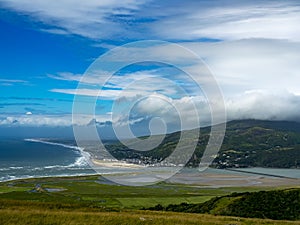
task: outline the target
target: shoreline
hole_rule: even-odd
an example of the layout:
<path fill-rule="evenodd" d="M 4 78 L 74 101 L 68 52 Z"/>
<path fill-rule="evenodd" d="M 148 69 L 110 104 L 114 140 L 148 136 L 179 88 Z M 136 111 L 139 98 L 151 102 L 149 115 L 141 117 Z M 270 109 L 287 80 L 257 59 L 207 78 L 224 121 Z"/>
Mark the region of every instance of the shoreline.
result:
<path fill-rule="evenodd" d="M 111 168 L 145 168 L 145 166 L 141 165 L 128 163 L 124 161 L 115 161 L 105 160 L 93 159 L 92 157 L 91 162 L 97 166 L 99 166 Z"/>
<path fill-rule="evenodd" d="M 212 187 L 210 188 L 235 187 L 265 187 L 272 186 L 276 187 L 287 186 L 300 186 L 300 179 L 279 178 L 277 177 L 258 176 L 236 175 L 212 174 L 207 174 L 201 177 L 192 176 L 188 177 L 184 174 L 178 174 L 171 178 L 169 182 L 176 184 L 176 183 L 194 185 L 198 185 L 202 187 L 207 188 Z"/>
<path fill-rule="evenodd" d="M 97 176 L 101 176 L 101 174 L 76 174 L 74 175 L 54 175 L 46 176 L 48 175 L 42 176 L 35 176 L 21 177 L 13 179 L 0 181 L 0 184 L 3 183 L 17 181 L 24 180 L 24 181 L 33 179 L 56 178 L 73 178 L 82 177 Z"/>
<path fill-rule="evenodd" d="M 300 179 L 295 178 L 291 179 L 290 178 L 259 176 L 253 176 L 238 174 L 207 173 L 201 174 L 201 177 L 199 174 L 183 173 L 181 172 L 168 179 L 163 182 L 171 184 L 187 185 L 196 186 L 200 188 L 215 188 L 238 187 L 292 187 L 300 187 Z M 17 181 L 23 181 L 35 179 L 45 179 L 50 178 L 57 179 L 72 179 L 88 177 L 102 177 L 109 180 L 109 176 L 115 177 L 116 176 L 128 176 L 128 173 L 120 173 L 116 174 L 110 173 L 104 173 L 102 174 L 97 173 L 93 174 L 86 174 L 68 175 L 46 176 L 42 176 L 19 178 L 4 181 L 0 181 L 0 183 L 7 183 Z M 141 177 L 143 176 L 141 173 Z"/>
<path fill-rule="evenodd" d="M 238 169 L 226 168 L 225 170 L 236 172 L 245 173 L 249 174 L 260 175 L 265 176 L 278 178 L 291 179 L 298 179 L 296 178 L 290 177 L 281 175 L 271 174 L 263 173 L 259 172 L 247 171 Z"/>

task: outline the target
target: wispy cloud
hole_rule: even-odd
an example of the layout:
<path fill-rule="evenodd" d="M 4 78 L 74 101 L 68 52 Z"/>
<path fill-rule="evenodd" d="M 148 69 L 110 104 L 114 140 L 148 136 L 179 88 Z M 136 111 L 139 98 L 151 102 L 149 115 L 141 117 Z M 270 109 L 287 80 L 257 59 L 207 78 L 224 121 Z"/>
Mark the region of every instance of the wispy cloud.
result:
<path fill-rule="evenodd" d="M 211 69 L 223 92 L 229 120 L 243 118 L 300 120 L 298 113 L 300 106 L 299 89 L 300 78 L 299 74 L 300 48 L 298 43 L 280 40 L 250 39 L 237 41 L 210 43 L 184 42 L 183 45 L 202 56 Z M 183 93 L 176 98 L 173 98 L 178 91 L 176 87 L 189 88 L 190 82 L 186 74 L 174 74 L 169 71 L 157 69 L 153 70 L 136 72 L 113 76 L 104 90 L 100 93 L 98 88 L 90 88 L 77 90 L 73 89 L 54 89 L 50 91 L 71 94 L 76 94 L 90 96 L 99 96 L 112 100 L 120 100 L 129 102 L 135 99 L 142 99 L 135 111 L 135 115 L 132 119 L 137 120 L 143 118 L 148 120 L 150 115 L 165 118 L 169 123 L 178 124 L 178 116 L 172 107 L 175 106 L 182 111 L 182 118 L 188 118 L 191 127 L 196 124 L 196 118 L 191 115 L 190 104 L 187 99 L 192 98 L 198 109 L 204 124 L 210 123 L 210 111 L 208 103 L 198 91 Z M 165 55 L 165 48 L 160 49 L 155 47 L 155 51 L 149 48 L 144 50 L 148 54 Z M 169 104 L 162 104 L 161 99 L 152 98 L 157 92 L 170 98 Z M 63 76 L 64 80 L 79 80 L 80 75 L 76 74 L 73 76 L 69 74 Z M 186 68 L 188 72 L 199 71 L 199 67 L 187 64 Z M 124 125 L 123 117 L 118 117 L 115 122 Z M 161 93 L 157 90 L 168 90 Z M 135 55 L 135 57 L 142 57 L 142 55 Z M 174 82 L 179 79 L 183 82 Z M 166 80 L 173 82 L 169 84 Z M 87 83 L 92 82 L 91 78 Z"/>
<path fill-rule="evenodd" d="M 280 40 L 252 39 L 245 40 L 205 44 L 201 43 L 183 43 L 183 45 L 191 49 L 205 59 L 205 61 L 211 69 L 214 75 L 222 89 L 225 97 L 235 96 L 250 90 L 254 90 L 285 91 L 296 94 L 300 93 L 300 88 L 298 84 L 300 83 L 300 66 L 298 62 L 300 61 L 300 47 L 299 43 Z"/>
<path fill-rule="evenodd" d="M 9 106 L 44 106 L 44 104 L 38 103 L 31 103 L 27 102 L 29 103 L 0 103 L 0 106 L 4 107 Z"/>
<path fill-rule="evenodd" d="M 129 0 L 119 1 L 115 0 L 107 1 L 101 1 L 93 0 L 89 1 L 73 0 L 62 0 L 57 2 L 49 0 L 35 0 L 31 1 L 21 0 L 1 0 L 1 6 L 24 13 L 39 21 L 43 22 L 48 28 L 43 27 L 42 30 L 47 32 L 59 34 L 77 34 L 86 37 L 98 39 L 99 38 L 109 38 L 115 35 L 121 37 L 121 33 L 127 30 L 126 18 L 133 14 L 144 1 Z"/>
<path fill-rule="evenodd" d="M 159 19 L 152 24 L 150 28 L 153 32 L 163 38 L 174 39 L 181 40 L 179 39 L 193 40 L 204 37 L 225 40 L 233 40 L 249 38 L 260 38 L 281 39 L 300 40 L 300 29 L 298 25 L 300 18 L 300 6 L 297 1 L 253 1 L 249 2 L 243 1 L 212 1 L 208 2 L 196 1 L 175 1 L 170 8 L 167 2 L 161 3 L 165 6 L 162 14 L 155 14 Z M 150 8 L 149 13 L 152 13 Z"/>
<path fill-rule="evenodd" d="M 29 84 L 29 82 L 24 80 L 12 79 L 0 79 L 0 86 L 11 86 L 17 84 Z"/>
<path fill-rule="evenodd" d="M 46 98 L 32 97 L 0 97 L 0 100 L 14 100 L 33 101 L 37 101 L 41 102 L 40 101 L 44 102 L 48 101 L 53 102 L 72 102 L 72 100 L 56 98 L 48 98 L 44 97 Z"/>
<path fill-rule="evenodd" d="M 176 96 L 180 91 L 176 83 L 176 79 L 182 75 L 182 74 L 177 71 L 175 71 L 179 74 L 174 74 L 172 75 L 173 82 L 169 78 L 171 69 L 167 74 L 167 69 L 154 69 L 156 70 L 139 71 L 137 72 L 127 73 L 120 75 L 114 75 L 110 77 L 110 79 L 105 82 L 103 86 L 96 84 L 101 83 L 105 80 L 107 76 L 101 76 L 101 72 L 99 75 L 95 74 L 88 75 L 84 75 L 68 73 L 60 73 L 57 75 L 52 75 L 51 78 L 69 81 L 81 81 L 84 88 L 80 87 L 77 89 L 51 89 L 50 92 L 62 93 L 75 95 L 75 94 L 87 96 L 91 96 L 98 97 L 104 99 L 119 100 L 130 99 L 134 99 L 138 97 L 150 95 L 154 93 L 159 93 L 164 94 L 168 96 Z"/>
<path fill-rule="evenodd" d="M 300 29 L 298 25 L 300 18 L 300 7 L 299 2 L 295 0 L 285 1 L 264 1 L 258 0 L 249 2 L 243 1 L 223 1 L 219 0 L 209 1 L 196 1 L 192 0 L 182 1 L 178 0 L 156 1 L 143 1 L 131 0 L 119 1 L 115 0 L 109 1 L 98 1 L 62 0 L 58 2 L 54 2 L 49 0 L 35 0 L 31 1 L 21 0 L 1 0 L 2 7 L 18 11 L 28 15 L 38 21 L 41 21 L 45 26 L 40 29 L 49 33 L 61 34 L 75 34 L 94 39 L 108 39 L 113 37 L 121 39 L 130 39 L 159 38 L 177 40 L 192 40 L 202 38 L 206 38 L 228 40 L 232 40 L 248 38 L 266 38 L 300 40 Z"/>
<path fill-rule="evenodd" d="M 151 39 L 149 38 L 171 40 L 182 44 L 202 57 L 211 69 L 224 94 L 229 119 L 255 118 L 260 119 L 285 119 L 300 120 L 298 114 L 300 107 L 300 66 L 300 25 L 300 4 L 297 0 L 283 1 L 207 1 L 180 0 L 152 1 L 125 0 L 99 1 L 62 0 L 57 2 L 48 0 L 0 0 L 0 7 L 27 15 L 38 24 L 37 28 L 44 32 L 62 35 L 79 35 L 90 39 L 101 40 L 101 47 L 112 48 L 108 43 L 117 43 L 124 40 Z M 60 80 L 59 82 L 80 82 L 85 85 L 76 90 L 68 85 L 51 88 L 50 92 L 97 97 L 112 101 L 129 102 L 144 97 L 135 107 L 135 115 L 131 118 L 133 122 L 149 121 L 151 116 L 158 116 L 173 124 L 179 123 L 178 116 L 172 106 L 182 109 L 182 117 L 187 118 L 191 128 L 195 123 L 195 118 L 191 113 L 189 101 L 193 100 L 198 107 L 202 120 L 209 121 L 210 114 L 208 105 L 198 91 L 183 74 L 176 74 L 157 69 L 145 71 L 133 71 L 122 74 L 116 74 L 106 82 L 108 71 L 98 71 L 83 78 L 83 74 L 65 72 L 48 75 L 52 79 Z M 39 125 L 55 125 L 68 126 L 72 123 L 69 115 L 51 116 L 45 112 L 43 116 L 35 115 L 30 104 L 16 103 L 0 104 L 0 108 L 11 106 L 24 106 L 28 112 L 33 112 L 33 115 L 10 116 L 12 115 L 1 116 L 0 124 Z M 155 59 L 167 58 L 179 62 L 190 62 L 185 68 L 190 72 L 199 71 L 199 67 L 194 65 L 184 56 L 179 57 L 167 45 L 146 48 L 136 54 L 136 49 L 129 51 L 117 60 L 125 60 L 129 57 L 139 60 L 145 55 L 159 56 Z M 27 81 L 15 79 L 0 79 L 0 85 L 28 84 Z M 152 98 L 158 93 L 170 97 L 168 105 L 159 98 Z M 104 125 L 111 119 L 106 114 L 104 118 L 97 118 L 97 123 Z M 44 99 L 33 98 L 14 99 L 41 103 Z M 114 122 L 125 124 L 124 117 L 117 117 Z M 180 85 L 189 92 L 184 97 L 180 91 Z M 86 124 L 90 123 L 90 117 L 86 117 Z M 44 100 L 47 101 L 71 101 L 67 100 Z M 212 42 L 202 42 L 203 38 Z M 94 47 L 99 46 L 96 41 Z"/>
<path fill-rule="evenodd" d="M 182 45 L 190 49 L 201 57 L 209 67 L 221 88 L 225 97 L 235 96 L 250 90 L 270 90 L 287 91 L 296 94 L 300 94 L 300 88 L 298 84 L 300 83 L 300 67 L 298 62 L 300 61 L 300 45 L 296 42 L 292 42 L 280 40 L 254 39 L 246 39 L 244 40 L 213 43 L 183 42 Z M 171 95 L 177 92 L 176 86 L 180 86 L 187 90 L 191 90 L 190 95 L 200 93 L 196 86 L 192 84 L 192 80 L 184 73 L 180 73 L 174 69 L 157 68 L 159 69 L 141 71 L 112 76 L 110 80 L 105 84 L 102 94 L 105 96 L 121 96 L 123 88 L 127 90 L 122 93 L 125 94 L 132 93 L 129 95 L 140 94 L 148 94 L 162 90 L 169 90 L 165 94 Z M 88 75 L 83 79 L 81 74 L 61 73 L 51 77 L 58 79 L 69 81 L 80 81 L 87 84 L 85 90 L 80 90 L 79 93 L 91 96 L 97 96 L 102 86 L 89 86 L 89 84 L 94 85 L 101 83 L 105 80 L 101 74 L 108 74 L 104 71 L 100 73 Z M 172 55 L 164 45 L 162 48 L 154 47 L 145 48 L 145 50 L 134 54 L 136 58 L 143 58 L 143 54 L 165 57 L 167 58 L 172 57 L 179 62 L 185 58 L 176 59 L 174 54 Z M 201 71 L 198 64 L 192 64 L 184 67 L 187 71 L 192 73 Z M 54 89 L 51 91 L 71 94 L 75 94 L 75 90 L 65 89 Z M 130 57 L 131 50 L 129 54 L 123 57 Z M 205 76 L 202 77 L 204 84 Z M 169 84 L 167 81 L 174 82 Z"/>
<path fill-rule="evenodd" d="M 91 96 L 96 97 L 98 96 L 105 99 L 114 99 L 119 95 L 120 91 L 121 90 L 105 90 L 104 92 L 100 92 L 100 90 L 96 89 L 51 89 L 50 91 L 52 92 L 68 94 L 74 95 Z"/>

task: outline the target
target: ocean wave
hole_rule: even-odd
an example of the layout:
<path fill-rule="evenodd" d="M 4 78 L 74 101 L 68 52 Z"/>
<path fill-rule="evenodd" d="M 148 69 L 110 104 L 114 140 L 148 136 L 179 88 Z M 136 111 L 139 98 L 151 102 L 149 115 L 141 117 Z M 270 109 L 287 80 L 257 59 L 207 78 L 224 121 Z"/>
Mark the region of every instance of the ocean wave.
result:
<path fill-rule="evenodd" d="M 24 169 L 24 167 L 20 166 L 9 166 L 11 167 L 0 168 L 0 171 L 4 171 L 17 170 Z"/>
<path fill-rule="evenodd" d="M 70 167 L 80 167 L 87 166 L 88 164 L 88 162 L 86 156 L 84 156 L 84 155 L 80 157 L 75 160 L 75 162 L 67 166 Z"/>
<path fill-rule="evenodd" d="M 24 169 L 24 167 L 20 166 L 12 166 L 10 167 L 9 168 L 9 169 L 13 169 L 17 170 L 20 169 Z"/>
<path fill-rule="evenodd" d="M 24 139 L 24 141 L 31 142 L 41 143 L 51 145 L 59 146 L 67 148 L 76 150 L 81 151 L 82 151 L 85 149 L 77 146 L 72 145 L 68 145 L 60 143 L 52 142 L 39 139 Z"/>
<path fill-rule="evenodd" d="M 4 177 L 0 177 L 0 182 L 12 181 L 13 180 L 23 179 L 34 178 L 34 176 L 28 175 L 15 176 L 13 175 L 8 175 Z"/>
<path fill-rule="evenodd" d="M 78 157 L 75 161 L 75 162 L 68 165 L 54 165 L 42 167 L 45 169 L 57 169 L 61 168 L 63 169 L 76 167 L 79 168 L 83 167 L 86 168 L 86 167 L 88 164 L 88 163 L 85 156 L 80 156 L 82 157 Z"/>
<path fill-rule="evenodd" d="M 81 156 L 76 159 L 75 162 L 68 165 L 57 165 L 45 166 L 44 168 L 48 169 L 59 168 L 63 168 L 80 167 L 87 166 L 91 156 L 89 153 L 84 151 L 84 148 L 72 145 L 68 145 L 60 143 L 52 142 L 39 139 L 24 139 L 25 141 L 32 142 L 47 144 L 51 145 L 58 146 L 75 150 L 79 152 Z"/>
<path fill-rule="evenodd" d="M 42 171 L 46 168 L 42 167 L 37 167 L 30 169 L 30 171 Z"/>
<path fill-rule="evenodd" d="M 36 176 L 28 175 L 15 176 L 11 175 L 11 176 L 9 175 L 4 177 L 0 177 L 0 182 L 3 182 L 17 180 L 24 179 L 35 178 L 39 178 L 56 177 L 70 177 L 83 176 L 96 175 L 96 173 L 75 173 L 73 174 L 68 174 L 50 175 L 40 175 Z"/>

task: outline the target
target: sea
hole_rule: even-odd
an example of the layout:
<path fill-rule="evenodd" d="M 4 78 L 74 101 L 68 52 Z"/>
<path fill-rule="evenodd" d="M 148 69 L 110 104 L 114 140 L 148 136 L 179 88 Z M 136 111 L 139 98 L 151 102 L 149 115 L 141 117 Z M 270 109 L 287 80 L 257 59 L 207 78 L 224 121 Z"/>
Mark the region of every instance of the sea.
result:
<path fill-rule="evenodd" d="M 40 177 L 71 176 L 118 173 L 125 170 L 124 169 L 116 170 L 116 168 L 110 168 L 104 167 L 100 170 L 94 171 L 90 166 L 88 162 L 89 154 L 85 152 L 80 148 L 76 146 L 74 141 L 38 139 L 0 139 L 0 182 L 19 179 Z M 300 179 L 300 169 L 287 169 L 265 168 L 249 168 L 233 170 L 221 170 L 209 168 L 205 173 L 244 175 L 250 175 L 277 176 Z M 199 173 L 199 170 L 195 169 L 186 169 L 185 172 L 190 173 Z"/>
<path fill-rule="evenodd" d="M 0 181 L 5 181 L 23 178 L 59 176 L 72 176 L 81 175 L 96 174 L 96 172 L 91 169 L 86 159 L 86 157 L 79 147 L 72 145 L 65 144 L 36 139 L 0 139 Z"/>

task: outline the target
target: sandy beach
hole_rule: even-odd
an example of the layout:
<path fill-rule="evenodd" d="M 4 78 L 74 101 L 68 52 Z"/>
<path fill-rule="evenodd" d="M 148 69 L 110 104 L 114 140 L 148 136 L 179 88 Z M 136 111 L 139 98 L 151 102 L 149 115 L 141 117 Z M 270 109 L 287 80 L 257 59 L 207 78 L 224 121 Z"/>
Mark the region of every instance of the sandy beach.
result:
<path fill-rule="evenodd" d="M 245 174 L 246 175 L 241 175 L 214 173 L 210 173 L 194 174 L 188 173 L 182 172 L 184 173 L 179 173 L 168 179 L 168 182 L 173 183 L 181 183 L 186 184 L 197 185 L 205 187 L 225 187 L 256 186 L 270 186 L 274 187 L 287 186 L 296 186 L 294 187 L 300 186 L 300 179 L 282 178 L 273 177 L 260 175 L 253 175 L 253 176 Z"/>
<path fill-rule="evenodd" d="M 160 168 L 158 167 L 148 168 L 133 164 L 116 162 L 94 161 L 100 166 L 105 166 L 128 169 L 129 168 L 134 170 L 126 170 L 126 171 L 113 174 L 108 174 L 102 175 L 107 178 L 116 181 L 114 182 L 122 181 L 121 183 L 128 181 L 133 184 L 136 182 L 140 184 L 149 182 L 166 181 L 167 183 L 184 184 L 202 187 L 210 187 L 212 188 L 225 187 L 260 186 L 280 187 L 287 186 L 300 186 L 300 178 L 275 177 L 270 175 L 262 175 L 236 172 L 232 171 L 213 169 L 210 168 L 204 172 L 197 171 L 197 169 L 185 169 L 177 173 L 173 172 L 175 168 Z"/>
<path fill-rule="evenodd" d="M 141 165 L 134 164 L 128 163 L 124 161 L 115 161 L 105 160 L 91 159 L 92 163 L 96 166 L 102 167 L 119 168 L 143 168 L 143 166 Z"/>

